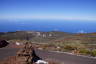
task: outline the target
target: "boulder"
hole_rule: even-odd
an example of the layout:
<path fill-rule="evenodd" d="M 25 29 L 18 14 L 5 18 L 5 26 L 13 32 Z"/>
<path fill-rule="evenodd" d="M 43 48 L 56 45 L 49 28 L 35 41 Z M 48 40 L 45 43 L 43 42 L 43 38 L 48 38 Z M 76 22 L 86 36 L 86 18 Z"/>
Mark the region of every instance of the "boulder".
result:
<path fill-rule="evenodd" d="M 5 47 L 9 44 L 6 40 L 0 40 L 0 48 Z"/>

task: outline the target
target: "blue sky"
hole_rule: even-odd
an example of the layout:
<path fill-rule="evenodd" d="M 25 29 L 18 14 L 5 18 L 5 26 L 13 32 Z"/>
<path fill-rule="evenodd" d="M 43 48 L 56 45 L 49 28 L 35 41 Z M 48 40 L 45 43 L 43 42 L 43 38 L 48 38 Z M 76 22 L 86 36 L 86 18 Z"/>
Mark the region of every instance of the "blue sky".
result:
<path fill-rule="evenodd" d="M 22 19 L 48 19 L 63 20 L 87 20 L 96 21 L 96 0 L 0 0 L 0 19 L 14 20 L 15 18 L 15 20 Z"/>

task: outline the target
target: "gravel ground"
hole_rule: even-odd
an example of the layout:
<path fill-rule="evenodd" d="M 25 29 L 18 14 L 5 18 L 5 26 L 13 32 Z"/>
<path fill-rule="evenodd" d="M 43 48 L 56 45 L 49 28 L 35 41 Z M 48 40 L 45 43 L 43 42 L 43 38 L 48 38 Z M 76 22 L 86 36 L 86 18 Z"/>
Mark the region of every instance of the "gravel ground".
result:
<path fill-rule="evenodd" d="M 95 59 L 84 57 L 73 55 L 68 54 L 64 53 L 59 53 L 46 51 L 40 50 L 36 50 L 37 56 L 38 54 L 41 58 L 49 60 L 47 59 L 50 59 L 55 61 L 64 62 L 64 64 L 96 64 L 96 59 Z M 2 60 L 10 56 L 12 56 L 16 55 L 16 52 L 20 49 L 18 48 L 1 48 L 0 51 L 0 60 Z"/>

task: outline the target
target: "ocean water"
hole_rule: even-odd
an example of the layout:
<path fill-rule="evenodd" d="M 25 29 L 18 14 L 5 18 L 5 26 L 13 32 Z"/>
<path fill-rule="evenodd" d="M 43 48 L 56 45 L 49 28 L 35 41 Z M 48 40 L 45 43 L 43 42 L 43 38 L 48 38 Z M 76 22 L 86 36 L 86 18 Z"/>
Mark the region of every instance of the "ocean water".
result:
<path fill-rule="evenodd" d="M 76 21 L 73 21 L 69 20 L 71 21 L 65 20 L 0 20 L 0 32 L 5 32 L 20 31 L 27 31 L 25 30 L 29 31 L 33 30 L 31 31 L 60 31 L 72 33 L 76 33 L 80 32 L 85 33 L 96 32 L 96 21 L 78 21 L 74 20 Z"/>

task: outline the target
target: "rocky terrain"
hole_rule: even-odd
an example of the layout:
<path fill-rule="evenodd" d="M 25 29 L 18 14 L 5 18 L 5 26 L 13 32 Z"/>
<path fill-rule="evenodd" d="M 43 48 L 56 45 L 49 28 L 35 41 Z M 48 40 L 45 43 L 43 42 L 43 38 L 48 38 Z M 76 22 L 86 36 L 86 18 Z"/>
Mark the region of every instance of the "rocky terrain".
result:
<path fill-rule="evenodd" d="M 41 64 L 42 63 L 42 64 L 58 64 L 58 62 L 55 62 L 55 61 L 54 62 L 52 60 L 49 60 L 49 59 L 42 59 L 42 58 L 40 58 L 39 56 L 37 56 L 35 50 L 34 50 L 32 43 L 27 42 L 20 47 L 15 45 L 12 46 L 12 44 L 6 47 L 4 47 L 0 49 L 0 55 L 2 53 L 2 56 L 0 56 L 0 64 Z M 38 60 L 43 61 L 43 62 L 35 63 L 38 62 Z M 9 53 L 4 53 L 4 51 Z M 18 50 L 17 52 L 16 50 Z M 15 46 L 15 47 L 12 47 Z M 4 58 L 4 57 L 6 57 Z M 60 62 L 59 63 L 60 63 Z"/>
<path fill-rule="evenodd" d="M 75 64 L 86 64 L 84 63 L 90 64 L 94 64 L 96 63 L 95 59 L 96 55 L 96 33 L 79 33 L 75 34 L 63 32 L 54 31 L 48 32 L 32 31 L 18 31 L 14 32 L 10 32 L 0 33 L 0 40 L 5 40 L 11 44 L 7 45 L 8 46 L 0 49 L 0 54 L 4 54 L 0 56 L 2 60 L 4 58 L 5 58 L 4 61 L 0 62 L 0 64 L 5 64 L 7 63 L 12 64 L 16 63 L 19 64 L 23 61 L 24 63 L 28 63 L 30 64 L 30 62 L 32 63 L 30 59 L 32 59 L 31 53 L 32 55 L 32 48 L 30 52 L 30 47 L 35 48 L 36 52 L 37 56 L 48 62 L 50 63 L 48 64 L 65 64 L 63 63 L 68 64 L 72 63 Z M 28 42 L 32 44 L 28 45 L 28 49 L 26 49 L 27 43 L 25 47 L 25 45 L 26 42 Z M 77 57 L 79 56 L 85 56 L 83 57 Z M 5 54 L 7 50 L 7 52 L 9 53 Z M 56 51 L 54 52 L 49 52 L 51 51 Z M 68 55 L 66 54 L 67 52 L 68 54 Z M 62 53 L 57 53 L 60 52 Z M 9 63 L 12 62 L 14 63 Z M 73 55 L 70 55 L 71 54 Z M 75 56 L 76 55 L 78 56 Z M 75 59 L 72 59 L 73 58 Z M 89 62 L 90 61 L 92 62 Z"/>

